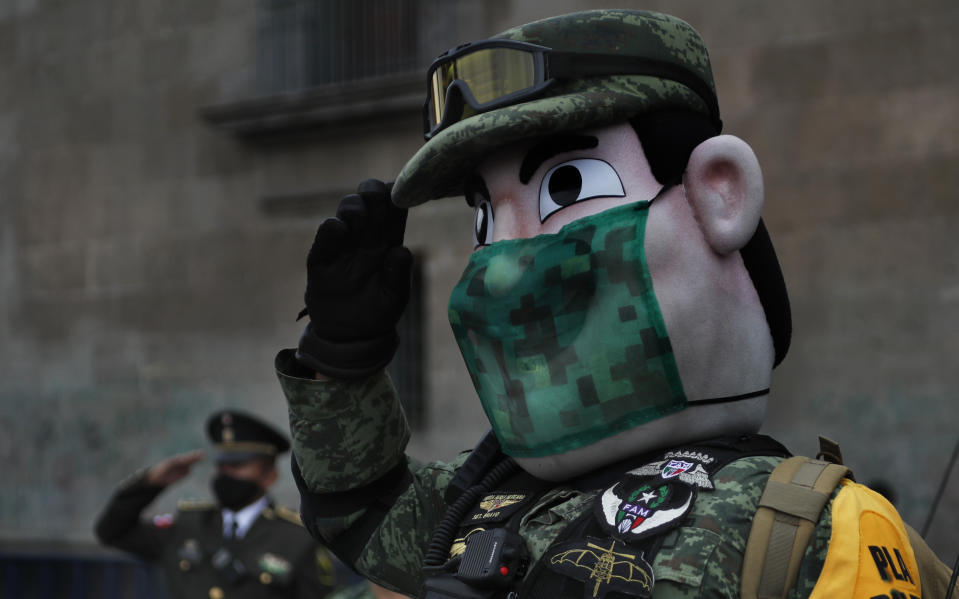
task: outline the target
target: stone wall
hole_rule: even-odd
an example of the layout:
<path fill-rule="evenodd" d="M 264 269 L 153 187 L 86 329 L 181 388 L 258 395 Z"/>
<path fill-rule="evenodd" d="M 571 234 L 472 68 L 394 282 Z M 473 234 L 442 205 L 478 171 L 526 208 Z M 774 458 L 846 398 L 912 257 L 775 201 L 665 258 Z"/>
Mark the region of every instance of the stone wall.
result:
<path fill-rule="evenodd" d="M 227 405 L 248 408 L 285 427 L 285 408 L 272 371 L 273 355 L 299 335 L 304 256 L 317 223 L 335 209 L 336 199 L 366 177 L 392 178 L 421 142 L 418 110 L 401 110 L 385 118 L 322 123 L 301 139 L 248 140 L 211 126 L 200 111 L 257 97 L 257 3 L 172 0 L 76 2 L 17 0 L 0 4 L 0 391 L 0 455 L 6 464 L 5 492 L 0 495 L 0 543 L 63 539 L 91 543 L 90 523 L 114 485 L 127 474 L 172 452 L 203 446 L 202 420 L 210 410 Z M 791 353 L 775 374 L 767 430 L 799 453 L 815 453 L 817 433 L 836 438 L 861 481 L 888 480 L 908 521 L 920 528 L 957 436 L 956 390 L 959 386 L 959 257 L 953 229 L 959 218 L 955 197 L 959 143 L 959 76 L 953 66 L 959 10 L 948 0 L 773 3 L 742 0 L 713 3 L 684 0 L 619 4 L 671 12 L 693 23 L 710 47 L 727 131 L 753 144 L 766 175 L 766 218 L 790 287 L 795 331 Z M 468 255 L 470 213 L 452 200 L 415 210 L 409 220 L 408 242 L 424 263 L 429 426 L 410 447 L 420 458 L 445 457 L 469 445 L 483 430 L 482 417 L 446 324 L 445 300 Z M 497 1 L 466 6 L 476 38 L 528 20 L 600 3 Z M 951 481 L 930 538 L 946 560 L 955 555 L 959 482 Z M 169 510 L 176 495 L 205 495 L 208 466 L 156 505 Z M 312 197 L 297 210 L 271 210 L 270 198 Z M 297 499 L 286 475 L 279 498 L 295 507 Z"/>

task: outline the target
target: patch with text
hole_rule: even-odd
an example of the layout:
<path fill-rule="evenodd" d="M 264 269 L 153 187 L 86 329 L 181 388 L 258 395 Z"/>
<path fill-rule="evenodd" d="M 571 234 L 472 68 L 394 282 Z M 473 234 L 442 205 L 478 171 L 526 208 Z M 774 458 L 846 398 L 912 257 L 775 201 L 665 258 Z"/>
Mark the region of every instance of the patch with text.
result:
<path fill-rule="evenodd" d="M 463 525 L 468 526 L 481 523 L 505 521 L 521 508 L 532 495 L 526 493 L 503 491 L 486 494 L 479 502 L 476 508 L 463 519 Z"/>
<path fill-rule="evenodd" d="M 629 542 L 660 534 L 678 525 L 693 506 L 696 490 L 692 487 L 672 480 L 660 480 L 654 477 L 645 477 L 641 478 L 628 475 L 601 494 L 596 503 L 597 515 L 601 525 L 616 538 Z"/>

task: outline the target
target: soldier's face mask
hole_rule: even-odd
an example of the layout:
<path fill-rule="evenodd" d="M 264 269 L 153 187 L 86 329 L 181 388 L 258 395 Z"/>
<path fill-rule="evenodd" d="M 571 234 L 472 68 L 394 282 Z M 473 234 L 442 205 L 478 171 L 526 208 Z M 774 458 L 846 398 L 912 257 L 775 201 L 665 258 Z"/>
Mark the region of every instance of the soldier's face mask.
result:
<path fill-rule="evenodd" d="M 236 511 L 250 504 L 257 499 L 264 493 L 264 489 L 258 482 L 234 477 L 221 472 L 212 479 L 212 490 L 220 506 L 231 510 Z"/>
<path fill-rule="evenodd" d="M 518 457 L 538 457 L 576 449 L 685 408 L 687 404 L 663 318 L 654 293 L 644 250 L 644 236 L 651 199 L 614 208 L 573 222 L 556 233 L 497 242 L 474 253 L 449 301 L 449 320 L 486 414 L 506 453 Z"/>

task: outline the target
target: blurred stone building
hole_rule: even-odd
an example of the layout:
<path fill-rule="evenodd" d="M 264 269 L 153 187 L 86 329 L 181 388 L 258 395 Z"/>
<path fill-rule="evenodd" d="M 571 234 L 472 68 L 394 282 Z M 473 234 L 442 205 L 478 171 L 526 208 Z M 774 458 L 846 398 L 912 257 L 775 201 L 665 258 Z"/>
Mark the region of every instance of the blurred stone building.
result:
<path fill-rule="evenodd" d="M 4 555 L 96 552 L 90 523 L 122 477 L 171 453 L 204 446 L 202 420 L 221 406 L 245 407 L 285 427 L 287 412 L 271 366 L 276 350 L 295 344 L 303 323 L 293 320 L 302 306 L 305 255 L 317 224 L 365 177 L 392 179 L 420 143 L 425 68 L 439 51 L 532 19 L 604 5 L 600 2 L 499 0 L 0 0 L 0 451 L 4 473 L 0 503 L 0 548 Z M 959 432 L 959 245 L 959 70 L 959 5 L 949 0 L 802 2 L 651 0 L 617 5 L 671 12 L 694 24 L 710 47 L 726 131 L 748 140 L 760 158 L 766 179 L 766 221 L 782 262 L 793 305 L 794 337 L 790 354 L 775 373 L 766 431 L 798 453 L 815 454 L 817 433 L 839 440 L 860 481 L 886 481 L 907 521 L 922 529 Z M 414 300 L 403 326 L 404 346 L 392 367 L 416 433 L 410 452 L 422 459 L 447 457 L 471 446 L 487 427 L 446 322 L 446 299 L 471 250 L 471 214 L 461 200 L 430 203 L 411 212 L 406 239 L 419 260 Z M 928 539 L 950 564 L 959 548 L 959 479 L 948 484 Z M 178 496 L 206 496 L 208 467 L 157 503 L 157 511 L 170 510 Z M 298 505 L 288 474 L 278 494 L 284 503 Z"/>

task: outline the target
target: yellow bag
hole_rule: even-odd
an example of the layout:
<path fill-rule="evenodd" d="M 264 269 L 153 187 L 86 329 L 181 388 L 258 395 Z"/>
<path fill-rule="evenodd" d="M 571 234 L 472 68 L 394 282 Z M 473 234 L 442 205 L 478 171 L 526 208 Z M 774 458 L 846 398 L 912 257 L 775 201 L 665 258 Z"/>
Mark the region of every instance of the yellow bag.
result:
<path fill-rule="evenodd" d="M 836 488 L 840 489 L 832 503 L 830 540 L 823 568 L 811 594 L 810 599 L 943 599 L 952 572 L 929 548 L 919 534 L 903 522 L 895 508 L 881 495 L 851 480 L 851 472 L 844 466 L 838 444 L 820 436 L 820 451 L 816 459 L 793 457 L 782 462 L 770 476 L 755 515 L 745 551 L 741 582 L 741 598 L 746 599 L 783 599 L 796 582 L 801 563 L 823 509 Z"/>
<path fill-rule="evenodd" d="M 922 597 L 919 569 L 906 529 L 897 511 L 884 497 L 864 486 L 845 479 L 840 482 L 841 488 L 832 505 L 832 528 L 828 551 L 821 575 L 809 599 L 875 599 L 885 597 L 892 599 L 918 599 Z"/>

